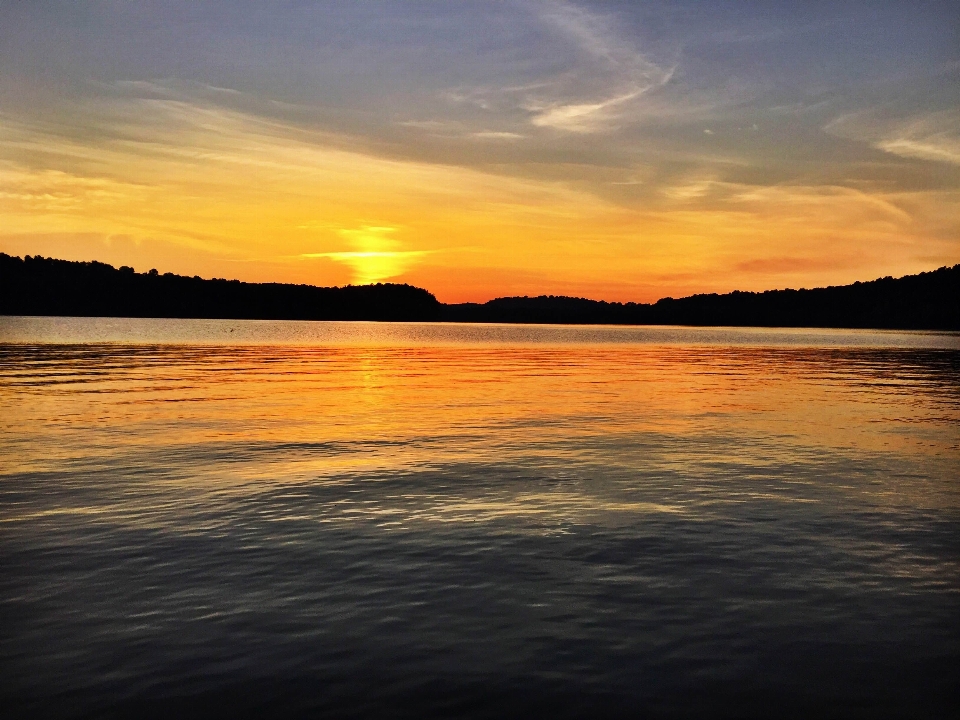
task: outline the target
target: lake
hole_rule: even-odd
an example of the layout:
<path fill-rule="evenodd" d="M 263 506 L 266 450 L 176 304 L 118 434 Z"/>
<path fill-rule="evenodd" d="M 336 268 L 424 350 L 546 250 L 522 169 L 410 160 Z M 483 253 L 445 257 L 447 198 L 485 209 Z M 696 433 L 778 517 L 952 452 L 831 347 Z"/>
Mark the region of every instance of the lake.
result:
<path fill-rule="evenodd" d="M 0 616 L 1 701 L 14 716 L 321 717 L 935 717 L 956 711 L 960 673 L 960 334 L 798 329 L 606 327 L 1 317 L 0 322 Z"/>

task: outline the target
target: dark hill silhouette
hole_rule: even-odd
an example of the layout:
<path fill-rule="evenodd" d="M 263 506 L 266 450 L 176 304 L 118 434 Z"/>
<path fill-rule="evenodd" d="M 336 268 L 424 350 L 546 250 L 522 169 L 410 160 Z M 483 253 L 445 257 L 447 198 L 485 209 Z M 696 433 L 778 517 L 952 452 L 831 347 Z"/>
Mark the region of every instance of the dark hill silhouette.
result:
<path fill-rule="evenodd" d="M 727 294 L 701 294 L 679 299 L 665 298 L 653 304 L 618 303 L 552 296 L 499 298 L 483 304 L 446 305 L 445 318 L 451 320 L 520 323 L 654 324 L 721 326 L 820 327 L 911 329 L 960 329 L 960 265 L 896 279 L 889 277 L 850 285 L 798 290 L 772 290 L 758 293 L 737 291 Z"/>
<path fill-rule="evenodd" d="M 128 267 L 117 268 L 100 262 L 75 262 L 27 256 L 23 259 L 0 253 L 0 314 L 86 316 L 322 320 L 440 320 L 442 306 L 428 291 L 408 285 L 386 284 L 332 288 L 276 283 L 246 283 L 235 280 L 204 279 L 157 272 L 139 273 Z"/>
<path fill-rule="evenodd" d="M 481 304 L 441 304 L 428 291 L 408 285 L 386 284 L 332 288 L 274 283 L 262 284 L 155 273 L 137 273 L 127 267 L 116 268 L 100 262 L 75 262 L 27 256 L 23 259 L 0 253 L 0 314 L 90 316 L 328 320 L 433 321 L 533 323 L 722 325 L 740 326 L 821 327 L 960 330 L 960 265 L 896 279 L 890 277 L 848 285 L 814 289 L 696 295 L 680 299 L 666 298 L 652 304 L 618 303 L 554 296 L 500 298 Z"/>

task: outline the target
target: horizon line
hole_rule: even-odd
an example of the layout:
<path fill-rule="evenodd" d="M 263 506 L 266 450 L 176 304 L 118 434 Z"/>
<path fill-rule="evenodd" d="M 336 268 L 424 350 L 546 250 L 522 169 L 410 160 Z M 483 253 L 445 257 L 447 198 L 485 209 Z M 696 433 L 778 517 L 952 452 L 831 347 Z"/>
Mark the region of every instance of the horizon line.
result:
<path fill-rule="evenodd" d="M 494 297 L 482 302 L 471 301 L 458 303 L 448 303 L 438 300 L 432 290 L 405 282 L 389 282 L 379 281 L 375 283 L 336 285 L 317 285 L 306 283 L 297 283 L 270 281 L 264 282 L 254 282 L 230 278 L 192 276 L 169 272 L 161 273 L 155 268 L 145 271 L 138 272 L 133 267 L 124 265 L 119 267 L 99 260 L 68 260 L 60 258 L 26 254 L 22 257 L 0 251 L 0 255 L 21 261 L 42 260 L 75 264 L 102 265 L 117 271 L 129 271 L 139 275 L 170 276 L 212 282 L 225 282 L 249 285 L 274 285 L 328 289 L 358 288 L 384 286 L 406 286 L 427 292 L 440 304 L 445 306 L 474 305 L 481 306 L 498 300 L 517 299 L 538 299 L 542 298 L 578 300 L 615 305 L 645 305 L 652 306 L 662 301 L 675 300 L 698 297 L 740 294 L 759 295 L 767 293 L 790 291 L 796 292 L 855 286 L 885 280 L 897 280 L 909 277 L 915 277 L 944 270 L 960 268 L 960 263 L 945 265 L 928 270 L 896 276 L 887 275 L 866 280 L 858 280 L 847 284 L 792 288 L 770 288 L 758 291 L 740 290 L 736 289 L 725 293 L 713 292 L 697 292 L 679 297 L 665 296 L 651 302 L 625 301 L 612 301 L 579 296 L 543 294 L 535 295 L 503 295 Z"/>

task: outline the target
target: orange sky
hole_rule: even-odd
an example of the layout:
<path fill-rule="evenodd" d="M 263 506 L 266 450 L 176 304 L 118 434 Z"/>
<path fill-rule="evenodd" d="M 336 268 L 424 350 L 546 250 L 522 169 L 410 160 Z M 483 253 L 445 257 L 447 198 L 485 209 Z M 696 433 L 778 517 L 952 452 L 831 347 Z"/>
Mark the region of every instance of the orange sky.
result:
<path fill-rule="evenodd" d="M 383 281 L 416 283 L 448 302 L 522 294 L 561 294 L 640 302 L 697 292 L 833 284 L 917 272 L 960 261 L 960 118 L 934 92 L 955 82 L 957 64 L 908 81 L 931 91 L 891 110 L 890 101 L 906 81 L 893 75 L 861 78 L 869 92 L 804 87 L 785 99 L 769 88 L 769 71 L 745 71 L 736 52 L 726 80 L 711 77 L 698 53 L 644 48 L 643 31 L 589 6 L 532 2 L 523 18 L 561 65 L 528 68 L 522 46 L 514 44 L 517 65 L 505 68 L 481 50 L 440 48 L 420 65 L 405 54 L 417 41 L 355 40 L 367 53 L 304 71 L 291 90 L 267 82 L 277 70 L 267 58 L 243 71 L 243 57 L 229 47 L 219 50 L 231 72 L 208 60 L 176 75 L 161 48 L 129 68 L 81 35 L 61 64 L 5 37 L 13 62 L 0 94 L 0 250 L 17 255 L 36 254 L 202 276 L 333 285 Z M 349 74 L 389 63 L 398 68 L 395 93 Z M 37 18 L 7 10 L 7 32 L 16 27 L 41 46 L 54 41 L 31 25 Z M 144 18 L 98 18 L 91 9 L 91 23 L 116 23 L 160 46 L 162 30 L 137 28 Z M 440 72 L 444 52 L 465 64 Z M 452 13 L 450 26 L 467 28 L 470 19 Z M 767 48 L 733 48 L 760 58 Z M 492 66 L 485 77 L 466 61 Z M 181 35 L 183 44 L 211 42 Z"/>

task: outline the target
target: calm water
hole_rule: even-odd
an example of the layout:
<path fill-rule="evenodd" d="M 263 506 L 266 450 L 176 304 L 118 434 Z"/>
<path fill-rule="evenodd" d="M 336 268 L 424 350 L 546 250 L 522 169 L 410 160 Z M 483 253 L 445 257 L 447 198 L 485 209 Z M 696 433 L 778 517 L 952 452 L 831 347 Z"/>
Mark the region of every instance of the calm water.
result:
<path fill-rule="evenodd" d="M 956 711 L 960 673 L 960 335 L 796 330 L 609 328 L 30 318 L 0 318 L 0 656 L 3 706 L 21 715 L 178 717 L 186 712 L 217 716 L 697 716 L 941 716 Z"/>

